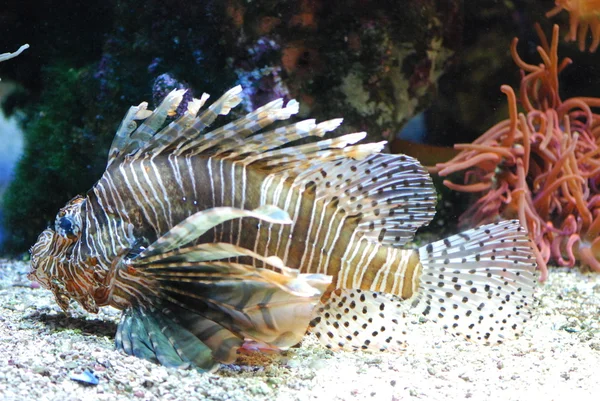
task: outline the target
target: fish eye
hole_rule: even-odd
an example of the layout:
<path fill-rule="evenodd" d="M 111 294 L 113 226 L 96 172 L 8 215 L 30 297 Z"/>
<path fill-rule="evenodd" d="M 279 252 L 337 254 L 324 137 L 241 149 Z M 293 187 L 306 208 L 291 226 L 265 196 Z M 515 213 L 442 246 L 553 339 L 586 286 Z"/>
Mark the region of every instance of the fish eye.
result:
<path fill-rule="evenodd" d="M 61 235 L 64 237 L 71 238 L 75 237 L 76 235 L 74 232 L 74 222 L 69 217 L 65 216 L 63 216 L 58 219 L 56 223 L 56 231 Z"/>
<path fill-rule="evenodd" d="M 60 210 L 55 219 L 55 232 L 62 237 L 72 240 L 76 240 L 79 238 L 81 231 L 81 208 L 84 198 L 80 196 L 77 196 L 69 202 L 65 207 Z"/>
<path fill-rule="evenodd" d="M 56 217 L 55 226 L 55 232 L 61 236 L 72 240 L 76 239 L 79 235 L 79 228 L 74 219 L 72 215 L 66 215 L 60 216 L 60 214 Z"/>

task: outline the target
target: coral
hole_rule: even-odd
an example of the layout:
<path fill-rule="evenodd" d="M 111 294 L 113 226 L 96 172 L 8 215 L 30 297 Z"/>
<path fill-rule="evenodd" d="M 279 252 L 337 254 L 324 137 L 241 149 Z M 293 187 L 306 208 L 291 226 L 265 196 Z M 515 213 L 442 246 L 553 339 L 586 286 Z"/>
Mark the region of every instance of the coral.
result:
<path fill-rule="evenodd" d="M 29 48 L 29 44 L 24 44 L 16 51 L 12 53 L 9 52 L 0 54 L 0 62 L 2 62 L 18 56 L 19 55 L 25 50 Z"/>
<path fill-rule="evenodd" d="M 278 97 L 295 98 L 301 103 L 300 115 L 323 119 L 339 116 L 344 116 L 344 129 L 349 131 L 367 131 L 371 140 L 391 139 L 409 119 L 429 105 L 435 93 L 439 76 L 448 68 L 461 39 L 463 10 L 459 1 L 438 2 L 430 0 L 421 0 L 413 2 L 384 2 L 369 0 L 298 1 L 286 2 L 279 0 L 248 2 L 237 0 L 226 0 L 225 5 L 229 21 L 222 41 L 230 45 L 230 62 L 241 84 L 245 86 L 244 94 L 249 101 L 248 109 Z"/>
<path fill-rule="evenodd" d="M 237 82 L 244 88 L 242 95 L 244 107 L 247 112 L 251 111 L 274 99 L 282 98 L 286 101 L 290 100 L 291 96 L 282 78 L 282 66 L 276 64 L 280 57 L 280 47 L 275 40 L 265 37 L 261 37 L 253 44 L 248 46 L 246 50 L 247 54 L 242 57 L 238 62 L 238 67 L 234 70 L 238 78 Z"/>
<path fill-rule="evenodd" d="M 431 171 L 445 177 L 456 172 L 464 172 L 464 184 L 444 180 L 446 186 L 457 191 L 477 194 L 477 199 L 460 217 L 462 225 L 480 224 L 497 219 L 518 217 L 522 224 L 528 228 L 530 235 L 537 246 L 537 257 L 543 280 L 547 277 L 547 263 L 550 259 L 562 266 L 574 266 L 577 260 L 600 272 L 600 145 L 600 115 L 593 113 L 591 108 L 600 107 L 600 98 L 575 97 L 564 101 L 560 99 L 558 75 L 572 60 L 566 58 L 560 62 L 557 55 L 559 27 L 555 25 L 550 46 L 540 28 L 536 27 L 542 43 L 537 49 L 543 63 L 536 65 L 526 64 L 517 53 L 517 37 L 512 41 L 511 54 L 522 75 L 519 91 L 519 99 L 524 112 L 518 113 L 516 92 L 510 86 L 504 85 L 500 89 L 508 97 L 509 118 L 495 125 L 472 143 L 455 145 L 461 152 L 448 162 L 437 164 Z"/>
<path fill-rule="evenodd" d="M 546 13 L 546 17 L 553 17 L 565 9 L 569 14 L 570 29 L 566 36 L 566 41 L 578 41 L 580 51 L 585 51 L 586 39 L 589 30 L 592 37 L 592 42 L 589 49 L 590 52 L 595 52 L 600 44 L 600 0 L 556 0 L 554 8 Z"/>

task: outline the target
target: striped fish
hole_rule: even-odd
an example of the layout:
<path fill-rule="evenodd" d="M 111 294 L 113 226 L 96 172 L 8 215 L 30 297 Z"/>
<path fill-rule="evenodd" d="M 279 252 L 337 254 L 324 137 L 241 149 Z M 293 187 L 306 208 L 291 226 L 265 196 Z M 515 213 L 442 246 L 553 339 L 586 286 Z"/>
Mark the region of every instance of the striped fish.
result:
<path fill-rule="evenodd" d="M 426 169 L 409 156 L 381 154 L 383 143 L 358 144 L 366 133 L 355 133 L 327 139 L 321 138 L 341 124 L 341 118 L 319 123 L 312 119 L 268 129 L 277 120 L 287 120 L 298 111 L 298 102 L 275 100 L 241 118 L 217 128 L 209 128 L 219 115 L 225 115 L 240 102 L 241 87 L 234 87 L 206 109 L 207 94 L 190 102 L 183 114 L 169 123 L 185 92 L 173 90 L 153 112 L 143 103 L 129 109 L 113 140 L 105 173 L 85 196 L 77 196 L 58 212 L 54 228 L 44 230 L 31 250 L 31 278 L 52 291 L 60 307 L 66 311 L 72 299 L 91 312 L 108 305 L 124 310 L 116 337 L 117 349 L 169 366 L 190 366 L 209 371 L 219 362 L 231 363 L 246 340 L 284 349 L 298 343 L 309 327 L 328 347 L 354 349 L 395 349 L 403 346 L 403 317 L 406 312 L 420 313 L 441 323 L 445 329 L 472 339 L 494 344 L 518 335 L 531 312 L 537 267 L 526 231 L 515 221 L 504 221 L 470 230 L 417 249 L 404 249 L 418 228 L 429 223 L 435 213 L 436 193 Z"/>

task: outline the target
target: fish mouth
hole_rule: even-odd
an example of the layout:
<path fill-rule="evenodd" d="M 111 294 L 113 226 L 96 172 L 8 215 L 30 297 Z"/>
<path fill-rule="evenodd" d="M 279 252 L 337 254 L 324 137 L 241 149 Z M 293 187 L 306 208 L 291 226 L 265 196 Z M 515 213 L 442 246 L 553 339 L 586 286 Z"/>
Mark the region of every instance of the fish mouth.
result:
<path fill-rule="evenodd" d="M 31 281 L 39 283 L 43 288 L 47 289 L 51 289 L 50 279 L 46 273 L 44 267 L 40 265 L 40 261 L 39 258 L 32 258 L 31 261 L 30 270 L 26 277 Z"/>
<path fill-rule="evenodd" d="M 58 305 L 59 305 L 62 310 L 66 312 L 69 308 L 70 298 L 63 284 L 56 278 L 50 277 L 47 273 L 51 271 L 61 269 L 55 264 L 60 263 L 49 256 L 42 258 L 32 258 L 31 265 L 31 269 L 27 276 L 30 281 L 34 281 L 40 284 L 40 286 L 52 292 Z"/>
<path fill-rule="evenodd" d="M 53 294 L 57 303 L 63 311 L 67 312 L 72 297 L 67 288 L 66 281 L 68 281 L 68 277 L 64 276 L 69 270 L 67 265 L 69 262 L 64 259 L 67 249 L 71 242 L 64 241 L 61 237 L 57 236 L 54 230 L 48 228 L 40 234 L 37 241 L 30 249 L 31 259 L 31 269 L 27 276 L 28 280 L 38 282 L 41 287 L 50 290 Z"/>
<path fill-rule="evenodd" d="M 97 313 L 99 309 L 92 293 L 90 293 L 86 287 L 79 285 L 75 278 L 48 276 L 44 267 L 38 266 L 37 267 L 32 264 L 32 270 L 27 276 L 29 280 L 38 282 L 44 288 L 52 292 L 56 302 L 65 313 L 70 309 L 71 300 L 75 300 L 88 312 L 93 313 Z M 48 260 L 47 263 L 54 263 L 53 269 L 59 272 L 63 272 L 67 271 L 67 267 L 61 262 L 54 260 Z M 50 257 L 47 259 L 56 259 Z"/>

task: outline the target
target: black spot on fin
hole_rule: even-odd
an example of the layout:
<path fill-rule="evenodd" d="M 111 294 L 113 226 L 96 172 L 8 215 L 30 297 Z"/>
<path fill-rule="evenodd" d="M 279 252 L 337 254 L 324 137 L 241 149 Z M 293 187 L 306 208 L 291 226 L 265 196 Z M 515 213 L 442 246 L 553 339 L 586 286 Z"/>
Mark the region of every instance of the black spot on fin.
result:
<path fill-rule="evenodd" d="M 407 332 L 406 321 L 404 317 L 404 309 L 399 298 L 387 294 L 367 291 L 342 289 L 335 291 L 329 299 L 316 310 L 315 316 L 310 325 L 310 329 L 327 348 L 334 349 L 359 350 L 384 350 L 397 351 L 405 348 L 405 336 Z"/>
<path fill-rule="evenodd" d="M 468 339 L 482 342 L 488 344 L 500 343 L 507 339 L 520 336 L 522 326 L 531 316 L 535 301 L 533 294 L 537 281 L 535 256 L 526 230 L 520 226 L 517 220 L 494 223 L 476 228 L 428 245 L 419 249 L 420 260 L 423 266 L 423 273 L 420 280 L 420 290 L 412 304 L 415 311 L 443 325 L 445 329 L 464 336 Z"/>

